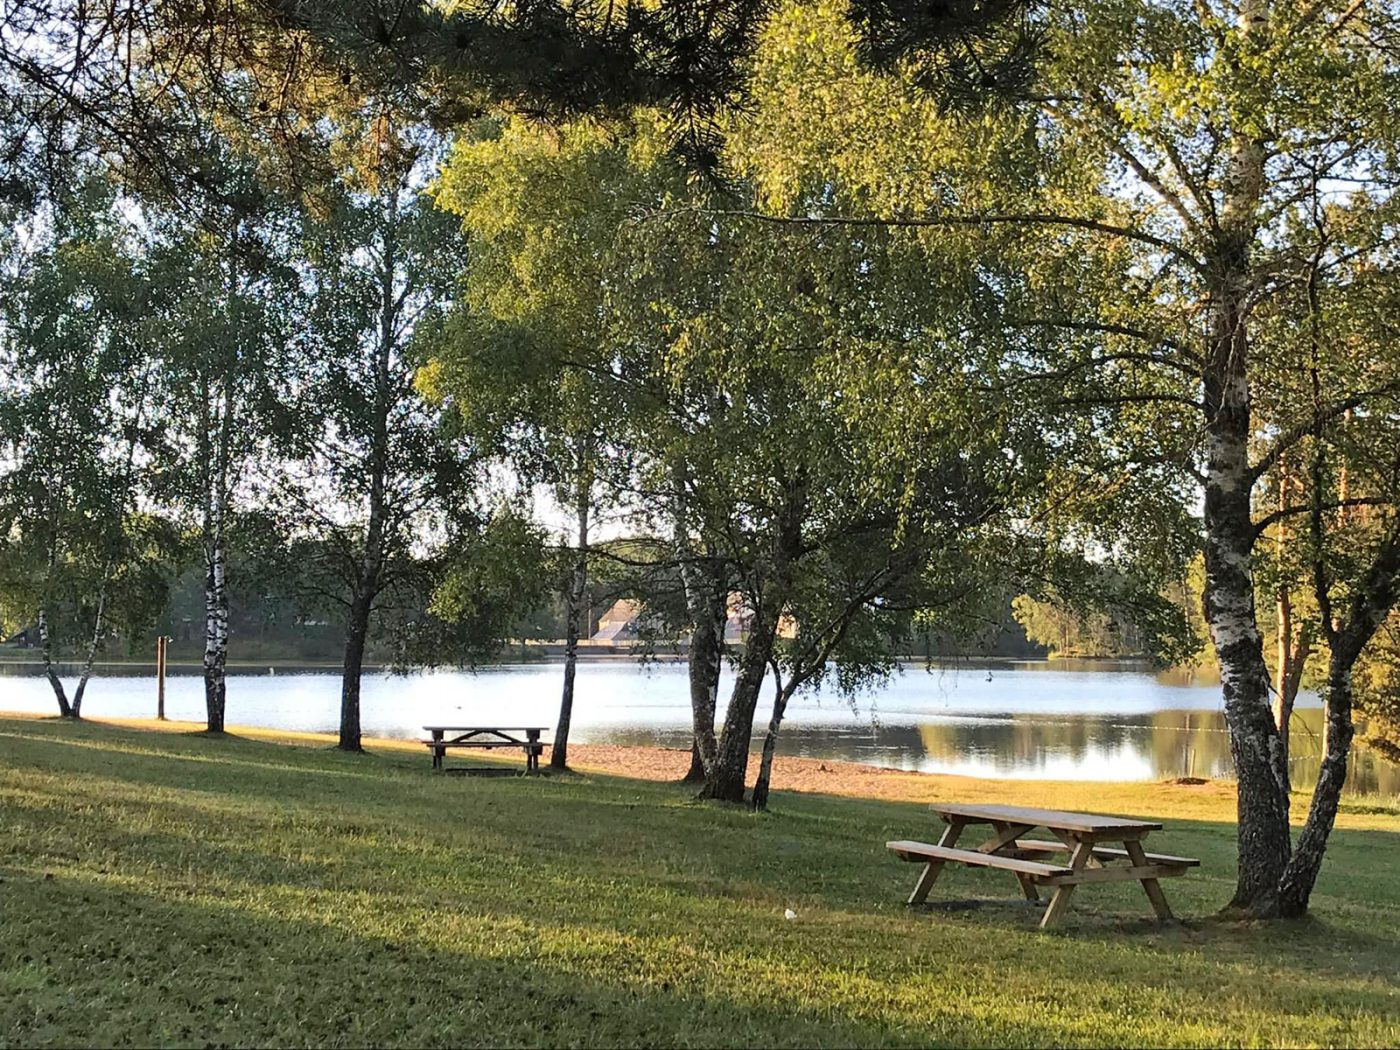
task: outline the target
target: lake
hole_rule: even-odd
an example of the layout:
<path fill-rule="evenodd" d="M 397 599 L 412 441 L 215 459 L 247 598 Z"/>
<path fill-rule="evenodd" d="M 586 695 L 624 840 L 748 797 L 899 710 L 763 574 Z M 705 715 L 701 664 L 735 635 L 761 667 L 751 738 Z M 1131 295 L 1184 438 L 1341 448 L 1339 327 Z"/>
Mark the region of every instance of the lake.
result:
<path fill-rule="evenodd" d="M 798 696 L 789 706 L 779 753 L 862 762 L 901 769 L 995 777 L 1091 780 L 1152 780 L 1183 776 L 1228 777 L 1230 759 L 1217 684 L 1172 672 L 1154 672 L 1139 665 L 1070 661 L 970 662 L 941 667 L 908 666 L 885 686 L 848 701 L 828 691 Z M 419 737 L 423 723 L 554 725 L 561 675 L 557 662 L 494 666 L 474 673 L 439 671 L 405 675 L 367 674 L 363 686 L 363 729 L 368 736 Z M 682 664 L 599 660 L 580 663 L 572 739 L 579 742 L 688 747 L 690 718 L 685 670 Z M 339 679 L 334 672 L 273 669 L 256 674 L 243 669 L 229 673 L 227 722 L 293 730 L 334 731 L 338 719 Z M 83 712 L 92 717 L 150 717 L 155 713 L 152 669 L 108 664 L 89 684 Z M 57 709 L 48 685 L 31 667 L 0 665 L 0 710 L 51 713 Z M 1301 696 L 1293 728 L 1295 782 L 1302 785 L 1315 775 L 1323 712 L 1314 696 Z M 1400 767 L 1361 749 L 1352 764 L 1348 787 L 1354 792 L 1400 796 Z M 167 679 L 167 714 L 175 720 L 203 720 L 203 694 L 196 667 Z M 767 726 L 767 705 L 760 705 L 758 726 Z"/>

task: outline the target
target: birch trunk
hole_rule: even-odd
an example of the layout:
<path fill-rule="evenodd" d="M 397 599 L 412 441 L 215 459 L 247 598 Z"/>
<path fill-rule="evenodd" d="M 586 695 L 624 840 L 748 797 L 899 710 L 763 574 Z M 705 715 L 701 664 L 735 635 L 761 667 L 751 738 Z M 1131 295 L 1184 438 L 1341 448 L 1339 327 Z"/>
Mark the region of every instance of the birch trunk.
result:
<path fill-rule="evenodd" d="M 1314 790 L 1307 820 L 1281 878 L 1278 890 L 1278 913 L 1285 917 L 1297 917 L 1306 913 L 1311 892 L 1320 869 L 1328 838 L 1333 827 L 1347 773 L 1350 749 L 1354 733 L 1352 718 L 1352 666 L 1355 660 L 1338 651 L 1331 657 L 1326 691 L 1323 756 Z"/>
<path fill-rule="evenodd" d="M 779 682 L 770 719 L 761 754 L 760 766 L 751 797 L 751 807 L 757 811 L 766 810 L 771 778 L 771 773 L 778 735 L 787 705 L 799 682 L 794 678 L 784 686 Z"/>
<path fill-rule="evenodd" d="M 46 608 L 40 607 L 37 617 L 37 625 L 40 641 L 41 654 L 45 675 L 54 693 L 59 706 L 61 717 L 68 718 L 77 717 L 69 702 L 65 687 L 53 664 L 52 657 L 52 643 L 48 624 Z"/>
<path fill-rule="evenodd" d="M 103 571 L 104 582 L 94 615 L 94 625 L 82 671 L 71 701 L 71 718 L 81 718 L 81 707 L 87 684 L 90 679 L 96 655 L 101 646 L 105 628 L 105 618 L 107 594 L 105 582 L 110 573 L 109 569 Z"/>
<path fill-rule="evenodd" d="M 1220 665 L 1224 708 L 1238 784 L 1238 880 L 1232 908 L 1259 915 L 1272 914 L 1276 907 L 1276 891 L 1290 852 L 1287 768 L 1269 697 L 1269 678 L 1256 616 L 1252 570 L 1251 474 L 1248 459 L 1250 409 L 1245 370 L 1245 339 L 1240 301 L 1232 296 L 1217 305 L 1219 314 L 1205 381 L 1206 425 L 1209 442 L 1205 496 L 1205 576 L 1204 613 Z"/>
<path fill-rule="evenodd" d="M 691 766 L 684 780 L 688 782 L 703 782 L 708 768 L 713 764 L 717 750 L 714 726 L 718 703 L 718 691 L 722 668 L 727 591 L 721 586 L 716 588 L 713 582 L 698 595 L 698 616 L 694 619 L 690 646 L 687 654 L 693 737 Z"/>
<path fill-rule="evenodd" d="M 703 783 L 714 761 L 717 749 L 714 725 L 718 701 L 718 688 L 722 663 L 728 592 L 713 545 L 706 543 L 707 560 L 696 559 L 687 516 L 687 473 L 683 464 L 673 467 L 674 544 L 691 633 L 687 654 L 687 666 L 692 719 L 691 765 L 682 782 Z"/>
<path fill-rule="evenodd" d="M 1223 187 L 1219 230 L 1209 259 L 1208 334 L 1203 381 L 1207 446 L 1204 508 L 1206 577 L 1204 613 L 1220 665 L 1225 715 L 1238 782 L 1238 870 L 1236 891 L 1229 908 L 1253 915 L 1276 914 L 1278 885 L 1290 853 L 1288 772 L 1269 696 L 1269 677 L 1254 603 L 1252 493 L 1254 478 L 1249 461 L 1250 415 L 1248 305 L 1253 276 L 1251 249 L 1256 238 L 1265 162 L 1264 144 L 1245 130 L 1232 133 Z M 1247 38 L 1261 26 L 1269 11 L 1264 0 L 1244 0 L 1237 19 L 1240 35 Z"/>
<path fill-rule="evenodd" d="M 1325 698 L 1324 751 L 1306 822 L 1280 881 L 1277 909 L 1282 916 L 1295 917 L 1305 914 L 1319 872 L 1345 784 L 1353 735 L 1353 673 L 1355 664 L 1400 597 L 1400 534 L 1389 535 L 1369 571 L 1356 589 L 1344 624 L 1334 628 L 1330 622 L 1330 602 L 1321 570 L 1318 574 L 1320 604 L 1323 614 L 1323 628 L 1329 640 L 1330 656 Z M 1319 503 L 1314 503 L 1315 522 L 1320 525 Z"/>
<path fill-rule="evenodd" d="M 224 532 L 224 508 L 221 500 L 215 499 L 211 501 L 206 530 L 205 647 L 203 657 L 203 669 L 206 705 L 206 730 L 211 733 L 224 732 L 226 705 L 226 673 L 228 630 L 228 604 L 226 578 Z"/>
<path fill-rule="evenodd" d="M 1314 641 L 1313 625 L 1306 620 L 1300 624 L 1295 623 L 1291 594 L 1286 586 L 1278 589 L 1278 634 L 1276 642 L 1277 664 L 1275 679 L 1274 720 L 1278 731 L 1285 770 L 1291 790 L 1290 750 L 1290 725 L 1306 662 L 1313 649 Z"/>
<path fill-rule="evenodd" d="M 567 769 L 567 752 L 574 698 L 578 648 L 582 627 L 583 609 L 587 586 L 587 569 L 589 545 L 591 486 L 584 480 L 580 480 L 576 497 L 577 547 L 570 580 L 566 618 L 566 642 L 560 710 L 551 750 L 550 769 L 562 771 Z"/>
<path fill-rule="evenodd" d="M 713 550 L 708 565 L 702 565 L 690 558 L 684 546 L 678 544 L 681 558 L 681 573 L 688 614 L 692 627 L 687 663 L 693 737 L 690 769 L 684 778 L 684 782 L 703 782 L 718 753 L 714 726 L 718 703 L 718 691 L 722 667 L 728 591 L 723 578 L 713 567 Z"/>
<path fill-rule="evenodd" d="M 719 801 L 743 803 L 754 715 L 776 636 L 780 605 L 774 604 L 759 610 L 751 626 L 738 667 L 715 757 L 707 772 L 706 781 L 698 797 Z"/>
<path fill-rule="evenodd" d="M 214 405 L 213 417 L 219 421 L 205 499 L 204 546 L 206 576 L 205 595 L 205 643 L 203 667 L 206 707 L 206 732 L 223 733 L 225 726 L 226 700 L 226 675 L 229 611 L 226 574 L 227 489 L 231 434 L 228 402 L 229 394 L 226 383 L 220 397 L 223 405 Z"/>
<path fill-rule="evenodd" d="M 40 641 L 41 654 L 45 675 L 55 695 L 59 708 L 61 717 L 68 718 L 76 717 L 69 702 L 65 687 L 53 664 L 53 646 L 48 620 L 48 611 L 46 601 L 40 605 L 37 615 L 37 625 Z M 51 583 L 57 558 L 57 523 L 51 519 L 49 541 L 47 552 L 45 584 L 46 592 Z"/>
<path fill-rule="evenodd" d="M 741 657 L 716 753 L 699 798 L 742 803 L 755 712 L 760 691 L 775 647 L 778 627 L 792 589 L 796 563 L 801 551 L 803 521 L 806 511 L 806 471 L 799 466 L 796 475 L 788 480 L 773 525 L 770 569 L 760 589 L 755 589 L 757 605 Z"/>

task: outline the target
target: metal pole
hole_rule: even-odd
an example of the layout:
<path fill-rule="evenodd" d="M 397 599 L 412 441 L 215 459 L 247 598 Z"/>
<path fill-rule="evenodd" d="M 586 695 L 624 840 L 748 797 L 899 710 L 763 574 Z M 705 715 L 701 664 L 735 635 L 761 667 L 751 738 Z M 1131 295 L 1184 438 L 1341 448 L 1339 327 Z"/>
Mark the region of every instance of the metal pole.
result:
<path fill-rule="evenodd" d="M 167 637 L 161 635 L 157 640 L 157 718 L 162 721 L 166 720 L 165 707 L 165 686 Z"/>

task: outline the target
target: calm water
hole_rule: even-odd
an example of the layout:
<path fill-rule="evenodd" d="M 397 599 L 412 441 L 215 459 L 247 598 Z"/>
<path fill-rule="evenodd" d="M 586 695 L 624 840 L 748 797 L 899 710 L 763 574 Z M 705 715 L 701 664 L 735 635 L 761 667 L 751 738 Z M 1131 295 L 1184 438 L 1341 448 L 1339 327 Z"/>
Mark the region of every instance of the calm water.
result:
<path fill-rule="evenodd" d="M 1002 777 L 1110 780 L 1229 775 L 1230 767 L 1218 685 L 1139 669 L 1056 661 L 905 670 L 883 688 L 848 701 L 829 693 L 801 696 L 790 704 L 781 745 L 783 753 L 858 761 L 910 770 Z M 558 664 L 503 665 L 473 674 L 454 672 L 366 676 L 363 689 L 363 727 L 369 735 L 415 737 L 424 723 L 553 725 L 561 674 Z M 579 667 L 573 740 L 689 748 L 689 708 L 683 665 L 596 661 Z M 334 731 L 338 714 L 338 676 L 324 672 L 232 674 L 229 679 L 229 723 L 315 731 Z M 114 669 L 90 683 L 83 710 L 92 717 L 154 715 L 154 681 L 149 672 Z M 46 682 L 27 669 L 0 666 L 0 710 L 53 712 L 56 705 Z M 1315 698 L 1304 696 L 1294 724 L 1295 779 L 1314 776 L 1322 715 Z M 1400 794 L 1400 767 L 1362 751 L 1353 764 L 1349 787 L 1366 793 Z M 174 719 L 200 720 L 203 716 L 202 682 L 191 673 L 171 677 L 167 684 L 167 714 Z M 760 707 L 759 726 L 766 725 L 766 704 Z"/>

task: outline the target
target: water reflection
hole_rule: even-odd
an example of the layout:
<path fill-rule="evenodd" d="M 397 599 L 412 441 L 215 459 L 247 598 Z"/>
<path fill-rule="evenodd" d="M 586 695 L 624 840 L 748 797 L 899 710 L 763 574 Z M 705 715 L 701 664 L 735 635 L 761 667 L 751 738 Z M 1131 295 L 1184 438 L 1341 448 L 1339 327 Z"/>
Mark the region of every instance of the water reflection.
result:
<path fill-rule="evenodd" d="M 819 758 L 842 759 L 913 770 L 996 777 L 1110 780 L 1229 776 L 1232 768 L 1217 684 L 1177 674 L 1155 673 L 1138 665 L 1060 661 L 968 664 L 953 668 L 909 668 L 886 687 L 851 701 L 819 693 L 795 698 L 783 730 L 783 753 Z M 551 725 L 557 712 L 559 669 L 555 664 L 497 666 L 474 675 L 443 671 L 405 676 L 369 675 L 364 682 L 363 725 L 370 735 L 416 737 L 424 724 L 444 722 Z M 688 747 L 690 716 L 684 667 L 673 663 L 644 667 L 617 660 L 581 665 L 573 729 L 575 741 Z M 261 674 L 235 673 L 229 681 L 229 722 L 297 730 L 332 731 L 337 719 L 339 680 L 333 672 L 264 668 Z M 109 667 L 90 686 L 84 711 L 93 717 L 152 715 L 154 687 L 149 668 Z M 1293 775 L 1300 788 L 1316 777 L 1323 716 L 1313 696 L 1303 696 L 1293 724 Z M 0 709 L 53 712 L 53 696 L 36 669 L 0 665 Z M 1358 747 L 1347 781 L 1350 791 L 1400 796 L 1400 767 Z M 166 705 L 173 719 L 199 720 L 203 707 L 201 682 L 193 667 L 169 680 Z M 760 706 L 760 732 L 767 716 L 766 702 Z"/>
<path fill-rule="evenodd" d="M 1196 710 L 1163 710 L 1144 715 L 1042 715 L 1012 712 L 1001 716 L 939 716 L 917 724 L 843 725 L 790 724 L 784 728 L 782 750 L 785 754 L 856 761 L 915 771 L 1004 778 L 1094 780 L 1158 780 L 1185 777 L 1219 778 L 1233 775 L 1228 736 L 1222 714 Z M 1294 713 L 1291 768 L 1295 784 L 1304 789 L 1316 779 L 1320 760 L 1323 711 L 1314 707 Z M 1347 780 L 1348 793 L 1400 795 L 1400 767 L 1358 745 L 1353 754 Z M 588 738 L 600 742 L 686 748 L 690 739 L 683 728 L 620 726 L 594 727 Z"/>

